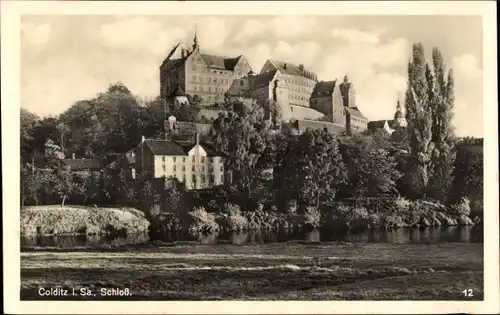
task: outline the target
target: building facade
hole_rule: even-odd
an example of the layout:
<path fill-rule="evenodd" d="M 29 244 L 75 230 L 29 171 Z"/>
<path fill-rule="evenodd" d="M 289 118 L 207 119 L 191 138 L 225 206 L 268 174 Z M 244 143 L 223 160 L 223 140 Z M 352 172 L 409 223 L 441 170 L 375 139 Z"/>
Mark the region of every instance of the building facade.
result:
<path fill-rule="evenodd" d="M 338 124 L 345 124 L 346 119 L 346 115 L 343 104 L 343 100 L 339 85 L 337 83 L 337 79 L 332 81 L 322 81 L 317 83 L 314 89 L 310 99 L 310 107 L 322 113 L 328 117 L 330 122 Z"/>
<path fill-rule="evenodd" d="M 289 101 L 290 105 L 309 107 L 310 105 L 309 100 L 317 82 L 317 76 L 315 73 L 304 68 L 302 64 L 298 66 L 291 63 L 268 59 L 263 66 L 260 73 L 275 71 L 279 73 L 281 79 L 288 85 L 289 93 Z"/>
<path fill-rule="evenodd" d="M 179 87 L 186 93 L 190 95 L 198 95 L 202 100 L 201 105 L 207 105 L 217 103 L 223 103 L 225 94 L 229 89 L 234 80 L 246 76 L 252 70 L 246 58 L 242 55 L 230 58 L 221 56 L 204 54 L 201 50 L 195 33 L 194 42 L 190 50 L 180 43 L 172 49 L 160 67 L 160 97 L 165 100 Z"/>
<path fill-rule="evenodd" d="M 167 179 L 173 177 L 184 183 L 187 189 L 206 189 L 221 185 L 223 182 L 223 164 L 222 157 L 215 152 L 210 144 L 206 143 L 200 143 L 197 137 L 195 142 L 187 142 L 145 139 L 136 149 L 135 157 L 137 175 L 142 179 L 154 179 L 163 178 Z"/>

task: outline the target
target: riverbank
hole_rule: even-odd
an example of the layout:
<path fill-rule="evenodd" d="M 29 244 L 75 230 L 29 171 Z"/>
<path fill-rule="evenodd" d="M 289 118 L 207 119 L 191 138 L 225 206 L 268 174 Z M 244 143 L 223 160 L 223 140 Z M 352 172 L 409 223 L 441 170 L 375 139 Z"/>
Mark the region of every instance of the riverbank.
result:
<path fill-rule="evenodd" d="M 319 208 L 308 207 L 299 211 L 296 206 L 280 211 L 275 207 L 266 208 L 262 206 L 252 210 L 242 210 L 238 205 L 227 203 L 219 208 L 196 207 L 180 216 L 170 213 L 147 214 L 132 208 L 99 208 L 80 206 L 34 206 L 21 209 L 21 236 L 40 235 L 38 236 L 77 234 L 97 235 L 102 234 L 116 234 L 129 235 L 149 232 L 152 239 L 162 239 L 163 235 L 175 231 L 188 231 L 194 234 L 259 230 L 268 231 L 326 228 L 332 231 L 378 229 L 382 228 L 389 229 L 410 227 L 415 228 L 461 226 L 469 226 L 481 222 L 478 220 L 472 221 L 468 201 L 451 207 L 425 201 L 409 201 L 402 198 L 397 198 L 377 208 L 362 205 L 336 204 Z"/>
<path fill-rule="evenodd" d="M 123 235 L 141 233 L 147 232 L 150 224 L 143 212 L 132 208 L 102 208 L 79 206 L 68 206 L 52 205 L 50 206 L 34 206 L 22 208 L 20 212 L 21 226 L 21 236 L 41 235 L 45 236 L 52 235 L 66 235 L 85 234 L 89 235 L 112 234 L 118 234 Z"/>
<path fill-rule="evenodd" d="M 71 296 L 64 299 L 82 300 L 95 299 L 134 300 L 344 300 L 348 299 L 393 300 L 464 300 L 462 291 L 466 288 L 473 290 L 473 297 L 467 300 L 481 300 L 483 296 L 483 245 L 478 243 L 408 244 L 361 244 L 339 243 L 313 244 L 275 244 L 198 246 L 180 244 L 166 248 L 158 247 L 130 252 L 21 252 L 21 299 L 57 299 L 57 297 L 42 297 L 37 294 L 40 287 L 87 288 L 96 293 L 95 297 Z M 126 297 L 104 297 L 99 294 L 100 288 L 129 288 L 132 296 Z"/>
<path fill-rule="evenodd" d="M 362 204 L 355 205 L 339 202 L 328 205 L 322 205 L 319 209 L 315 207 L 307 207 L 299 211 L 296 205 L 279 212 L 276 207 L 266 207 L 262 205 L 256 209 L 243 211 L 237 204 L 226 203 L 219 209 L 206 208 L 202 206 L 196 207 L 181 217 L 171 213 L 163 213 L 153 216 L 150 229 L 153 235 L 160 235 L 169 231 L 182 230 L 187 230 L 193 233 L 210 233 L 222 231 L 268 230 L 297 230 L 315 228 L 328 228 L 332 230 L 360 230 L 384 228 L 388 229 L 399 228 L 413 228 L 461 226 L 469 226 L 482 222 L 478 216 L 471 220 L 471 212 L 468 200 L 464 200 L 460 203 L 449 207 L 436 203 L 418 200 L 410 201 L 403 198 L 396 198 L 376 207 Z"/>

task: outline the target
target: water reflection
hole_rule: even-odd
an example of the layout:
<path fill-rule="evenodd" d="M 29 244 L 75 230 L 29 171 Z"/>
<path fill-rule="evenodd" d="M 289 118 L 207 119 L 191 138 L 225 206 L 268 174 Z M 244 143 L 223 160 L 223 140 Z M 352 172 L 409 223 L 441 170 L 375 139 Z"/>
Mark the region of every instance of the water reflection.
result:
<path fill-rule="evenodd" d="M 152 239 L 167 242 L 179 242 L 188 241 L 206 244 L 228 243 L 233 244 L 266 243 L 294 241 L 313 242 L 343 241 L 354 243 L 395 243 L 399 244 L 412 243 L 472 242 L 483 243 L 483 230 L 481 226 L 465 227 L 451 227 L 416 229 L 403 228 L 392 230 L 374 229 L 363 232 L 349 233 L 335 233 L 330 230 L 294 231 L 253 231 L 237 232 L 215 233 L 203 235 L 193 235 L 187 232 L 173 232 L 160 235 L 149 236 L 145 234 L 114 238 L 107 236 L 70 236 L 21 238 L 21 246 L 42 246 L 67 247 L 107 245 L 120 245 L 141 243 Z"/>

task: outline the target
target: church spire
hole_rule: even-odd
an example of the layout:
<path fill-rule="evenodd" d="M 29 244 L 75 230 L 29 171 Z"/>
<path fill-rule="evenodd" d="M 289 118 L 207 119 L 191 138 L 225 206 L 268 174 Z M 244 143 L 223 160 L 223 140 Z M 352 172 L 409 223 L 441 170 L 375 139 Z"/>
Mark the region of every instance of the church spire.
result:
<path fill-rule="evenodd" d="M 398 93 L 397 103 L 397 107 L 396 109 L 397 111 L 401 111 L 400 97 L 400 93 Z"/>
<path fill-rule="evenodd" d="M 195 31 L 194 35 L 193 46 L 193 50 L 197 50 L 199 48 L 197 36 L 197 28 L 195 24 L 194 26 Z"/>

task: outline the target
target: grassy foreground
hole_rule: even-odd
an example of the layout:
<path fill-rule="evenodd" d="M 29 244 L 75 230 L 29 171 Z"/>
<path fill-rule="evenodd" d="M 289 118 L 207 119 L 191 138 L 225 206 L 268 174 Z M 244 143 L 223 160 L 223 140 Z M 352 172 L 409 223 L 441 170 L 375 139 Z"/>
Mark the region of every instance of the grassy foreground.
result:
<path fill-rule="evenodd" d="M 21 299 L 62 299 L 58 297 L 43 297 L 38 294 L 39 288 L 52 288 L 61 287 L 70 290 L 84 288 L 89 289 L 96 296 L 69 296 L 64 299 L 165 300 L 357 300 L 483 300 L 483 244 L 470 243 L 414 244 L 342 244 L 336 243 L 302 244 L 273 243 L 254 245 L 239 245 L 152 247 L 128 252 L 110 248 L 108 252 L 33 251 L 21 253 Z M 131 296 L 104 297 L 100 293 L 101 288 L 130 289 Z M 466 289 L 473 289 L 473 297 L 465 298 L 461 292 Z"/>

